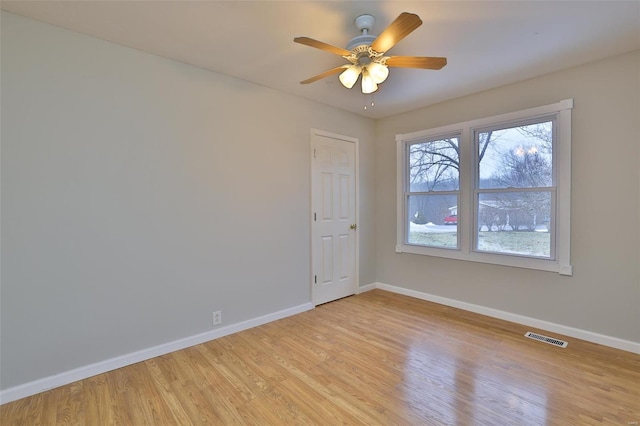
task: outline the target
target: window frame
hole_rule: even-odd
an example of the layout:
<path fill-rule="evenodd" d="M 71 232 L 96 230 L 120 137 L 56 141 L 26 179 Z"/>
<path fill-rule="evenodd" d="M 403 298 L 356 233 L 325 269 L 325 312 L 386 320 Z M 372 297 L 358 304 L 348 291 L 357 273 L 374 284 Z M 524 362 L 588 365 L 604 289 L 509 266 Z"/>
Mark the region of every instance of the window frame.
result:
<path fill-rule="evenodd" d="M 573 275 L 570 260 L 571 170 L 571 112 L 573 108 L 573 99 L 566 99 L 556 103 L 523 110 L 410 133 L 396 135 L 397 181 L 397 199 L 396 252 L 416 254 L 554 272 L 564 275 Z M 555 202 L 552 206 L 551 247 L 551 259 L 529 256 L 478 251 L 476 245 L 475 229 L 477 224 L 476 199 L 478 172 L 477 152 L 475 144 L 475 133 L 488 128 L 505 127 L 540 120 L 546 118 L 555 120 L 553 148 L 553 187 L 555 191 Z M 408 190 L 408 148 L 411 144 L 437 139 L 440 135 L 449 136 L 459 134 L 460 171 L 458 217 L 458 249 L 421 246 L 407 243 L 409 222 L 407 210 Z"/>

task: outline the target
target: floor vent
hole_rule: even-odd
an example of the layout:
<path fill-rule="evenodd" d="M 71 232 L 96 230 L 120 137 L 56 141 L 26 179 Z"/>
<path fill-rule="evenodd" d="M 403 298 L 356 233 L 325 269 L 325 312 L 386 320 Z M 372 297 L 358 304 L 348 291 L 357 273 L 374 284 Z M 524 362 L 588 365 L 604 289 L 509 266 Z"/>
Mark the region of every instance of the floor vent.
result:
<path fill-rule="evenodd" d="M 525 337 L 536 340 L 556 346 L 563 347 L 561 348 L 566 348 L 568 344 L 568 342 L 561 340 L 549 337 L 531 332 L 526 332 Z"/>

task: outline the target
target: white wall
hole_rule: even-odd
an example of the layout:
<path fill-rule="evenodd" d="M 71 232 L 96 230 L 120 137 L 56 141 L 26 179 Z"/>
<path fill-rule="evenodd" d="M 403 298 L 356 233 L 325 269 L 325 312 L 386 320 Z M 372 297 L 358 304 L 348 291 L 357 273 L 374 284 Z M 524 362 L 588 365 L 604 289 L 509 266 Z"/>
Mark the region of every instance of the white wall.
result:
<path fill-rule="evenodd" d="M 2 177 L 1 366 L 1 389 L 5 389 L 110 358 L 211 330 L 211 311 L 222 310 L 225 325 L 231 324 L 310 302 L 309 225 L 310 128 L 315 128 L 360 138 L 361 228 L 360 279 L 364 285 L 375 281 L 374 206 L 374 122 L 368 119 L 242 81 L 2 12 L 2 131 Z"/>
<path fill-rule="evenodd" d="M 633 342 L 640 342 L 640 278 L 638 256 L 640 249 L 639 171 L 640 166 L 640 52 L 635 52 L 458 99 L 378 121 L 376 129 L 377 280 L 382 283 L 558 324 Z M 394 252 L 396 237 L 396 172 L 395 135 L 553 103 L 568 98 L 574 98 L 572 121 L 572 260 L 574 276 L 568 277 L 553 273 L 481 264 Z"/>

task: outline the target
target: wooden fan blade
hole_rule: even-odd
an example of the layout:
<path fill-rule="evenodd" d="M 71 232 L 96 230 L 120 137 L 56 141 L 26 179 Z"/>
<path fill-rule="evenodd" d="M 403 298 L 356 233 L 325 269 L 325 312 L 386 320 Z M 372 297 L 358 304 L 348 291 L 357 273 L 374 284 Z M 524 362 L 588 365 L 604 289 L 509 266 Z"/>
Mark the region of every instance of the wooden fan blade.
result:
<path fill-rule="evenodd" d="M 350 65 L 343 65 L 324 72 L 322 73 L 305 80 L 301 81 L 300 84 L 307 84 L 312 83 L 316 81 L 334 74 L 340 73 L 341 72 L 349 66 Z"/>
<path fill-rule="evenodd" d="M 352 53 L 345 49 L 333 46 L 326 43 L 322 42 L 306 37 L 294 37 L 294 42 L 309 46 L 335 54 L 342 56 L 348 56 Z"/>
<path fill-rule="evenodd" d="M 371 45 L 372 49 L 377 52 L 383 53 L 390 49 L 401 40 L 421 25 L 422 23 L 421 19 L 416 15 L 408 12 L 403 12 L 378 36 Z"/>
<path fill-rule="evenodd" d="M 438 70 L 444 67 L 447 63 L 447 59 L 443 57 L 426 57 L 404 56 L 390 56 L 386 61 L 386 65 L 390 67 L 417 68 Z"/>

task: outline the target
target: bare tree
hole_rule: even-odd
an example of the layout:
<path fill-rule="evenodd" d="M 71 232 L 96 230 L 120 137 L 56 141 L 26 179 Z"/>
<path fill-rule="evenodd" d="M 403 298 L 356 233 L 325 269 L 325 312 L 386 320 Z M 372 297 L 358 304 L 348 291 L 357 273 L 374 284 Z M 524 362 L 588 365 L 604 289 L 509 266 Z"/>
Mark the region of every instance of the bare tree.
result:
<path fill-rule="evenodd" d="M 552 127 L 549 122 L 544 122 L 525 126 L 517 127 L 518 132 L 527 138 L 533 140 L 537 140 L 541 142 L 540 146 L 545 154 L 551 154 L 552 152 L 553 131 Z"/>
<path fill-rule="evenodd" d="M 419 192 L 429 192 L 441 190 L 448 191 L 459 190 L 460 154 L 458 137 L 452 137 L 421 143 L 412 144 L 409 148 L 409 183 L 412 191 Z M 433 203 L 434 199 L 427 197 L 418 197 L 413 204 L 415 211 L 413 223 L 425 223 L 438 220 L 447 215 L 451 205 L 444 206 L 439 203 Z M 492 132 L 481 134 L 479 144 L 479 159 L 483 158 L 491 141 Z"/>
<path fill-rule="evenodd" d="M 431 191 L 440 183 L 444 180 L 459 176 L 460 164 L 460 155 L 458 138 L 445 138 L 441 140 L 415 144 L 411 145 L 409 154 L 410 158 L 410 183 L 424 184 L 424 191 Z M 482 160 L 492 139 L 493 131 L 484 132 L 479 135 L 479 146 L 478 159 Z"/>
<path fill-rule="evenodd" d="M 444 180 L 451 179 L 458 176 L 459 172 L 459 150 L 457 137 L 456 139 L 449 138 L 441 140 L 411 145 L 409 154 L 410 158 L 410 184 L 419 184 L 420 190 L 425 192 L 434 190 L 438 184 Z"/>
<path fill-rule="evenodd" d="M 501 168 L 494 178 L 503 187 L 507 188 L 511 187 L 515 188 L 542 187 L 550 186 L 552 182 L 552 166 L 550 162 L 546 157 L 540 154 L 536 146 L 519 147 L 516 151 L 510 150 L 502 153 Z"/>
<path fill-rule="evenodd" d="M 539 223 L 547 216 L 551 206 L 551 200 L 550 193 L 541 189 L 552 186 L 552 128 L 549 122 L 523 126 L 516 128 L 520 134 L 524 136 L 523 144 L 515 149 L 504 149 L 500 154 L 500 167 L 492 177 L 493 181 L 501 188 L 522 188 L 523 192 L 513 192 L 501 194 L 495 198 L 502 210 L 509 212 L 510 224 L 514 230 L 519 230 L 524 226 L 526 230 L 533 231 Z M 540 187 L 540 191 L 528 191 L 525 189 L 535 189 Z"/>

